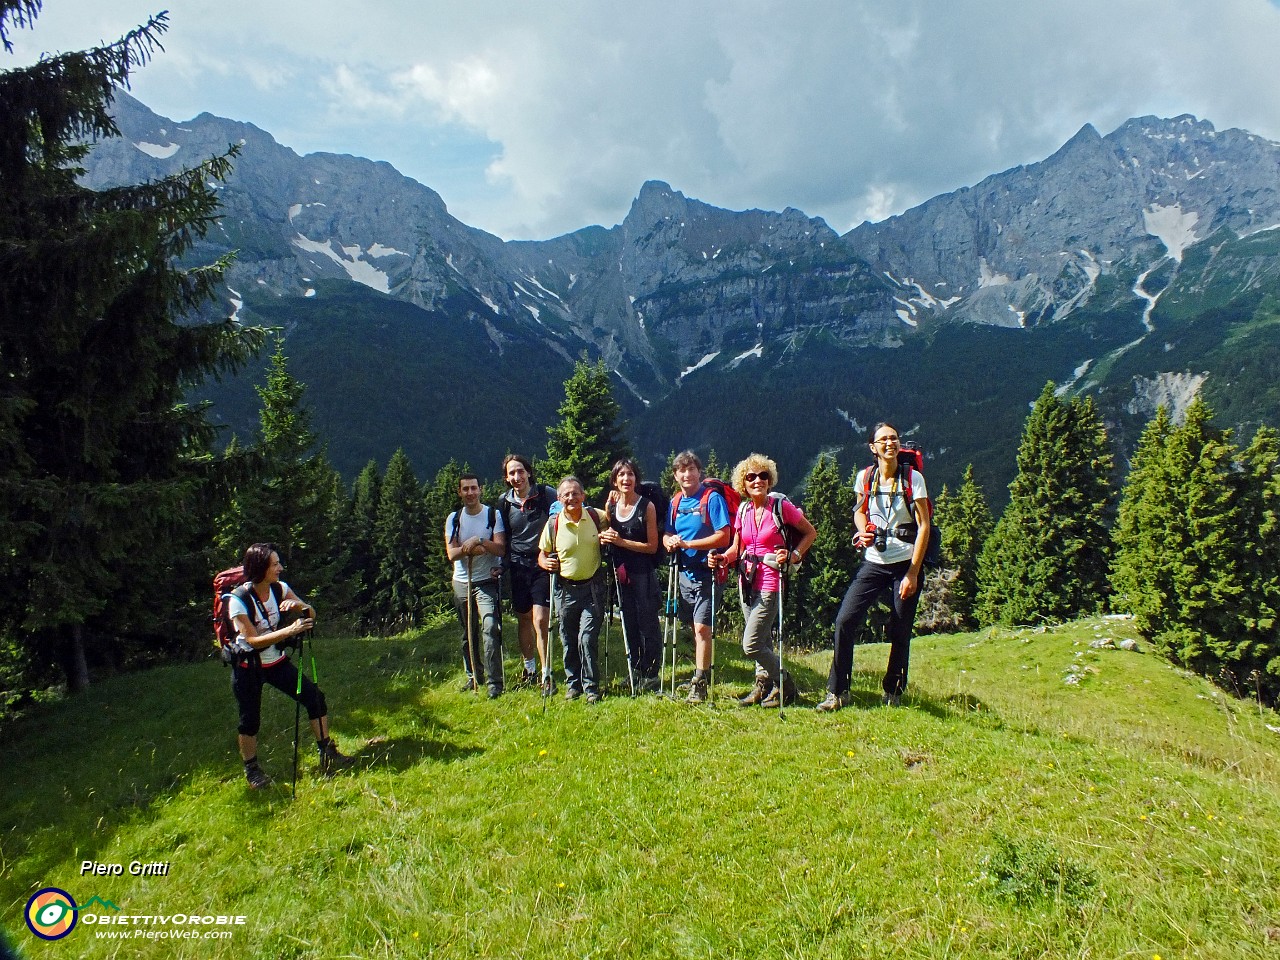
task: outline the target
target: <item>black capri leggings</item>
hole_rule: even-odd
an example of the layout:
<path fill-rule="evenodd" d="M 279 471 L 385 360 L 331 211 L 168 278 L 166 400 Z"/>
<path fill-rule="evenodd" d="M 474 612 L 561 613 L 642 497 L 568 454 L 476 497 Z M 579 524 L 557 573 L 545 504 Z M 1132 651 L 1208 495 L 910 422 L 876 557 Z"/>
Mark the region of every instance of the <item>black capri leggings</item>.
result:
<path fill-rule="evenodd" d="M 244 736 L 257 736 L 261 719 L 261 696 L 264 683 L 277 689 L 303 705 L 312 721 L 327 715 L 327 705 L 323 692 L 304 673 L 301 677 L 301 692 L 299 693 L 299 672 L 294 663 L 286 658 L 268 667 L 233 665 L 232 670 L 232 689 L 239 708 L 238 733 Z"/>

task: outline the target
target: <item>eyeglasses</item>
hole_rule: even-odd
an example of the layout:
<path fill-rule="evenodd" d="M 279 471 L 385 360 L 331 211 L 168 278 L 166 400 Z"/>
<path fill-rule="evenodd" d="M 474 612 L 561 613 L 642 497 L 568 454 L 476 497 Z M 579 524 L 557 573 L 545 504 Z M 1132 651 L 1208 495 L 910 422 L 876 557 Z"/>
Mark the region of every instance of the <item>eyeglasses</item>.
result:
<path fill-rule="evenodd" d="M 886 437 L 884 438 L 880 438 L 873 441 L 873 445 L 895 445 L 899 443 L 899 437 Z"/>
<path fill-rule="evenodd" d="M 746 482 L 754 482 L 758 480 L 763 480 L 769 482 L 773 479 L 768 471 L 756 473 L 754 472 L 744 474 L 744 478 Z"/>

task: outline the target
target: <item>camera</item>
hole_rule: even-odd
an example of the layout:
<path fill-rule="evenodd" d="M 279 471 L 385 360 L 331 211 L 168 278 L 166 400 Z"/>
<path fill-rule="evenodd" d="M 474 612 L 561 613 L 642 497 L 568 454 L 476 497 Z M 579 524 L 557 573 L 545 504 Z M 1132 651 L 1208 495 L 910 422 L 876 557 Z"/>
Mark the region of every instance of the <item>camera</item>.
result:
<path fill-rule="evenodd" d="M 874 524 L 868 523 L 866 527 L 866 532 L 873 535 L 873 541 L 872 546 L 879 551 L 883 551 L 886 549 L 888 533 L 887 529 L 878 527 Z"/>

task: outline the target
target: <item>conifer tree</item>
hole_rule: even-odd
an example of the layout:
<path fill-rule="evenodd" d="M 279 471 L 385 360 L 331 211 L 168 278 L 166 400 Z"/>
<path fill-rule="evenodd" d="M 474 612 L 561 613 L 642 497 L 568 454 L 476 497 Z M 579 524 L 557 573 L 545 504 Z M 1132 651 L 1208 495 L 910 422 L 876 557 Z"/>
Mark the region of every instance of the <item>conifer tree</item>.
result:
<path fill-rule="evenodd" d="M 1242 683 L 1254 687 L 1254 692 L 1273 704 L 1280 693 L 1280 578 L 1277 574 L 1280 569 L 1280 436 L 1271 428 L 1261 427 L 1241 456 L 1245 489 L 1239 514 L 1243 542 L 1240 575 L 1244 583 L 1246 602 L 1242 611 L 1241 628 L 1235 658 Z"/>
<path fill-rule="evenodd" d="M 434 478 L 423 490 L 427 544 L 426 549 L 426 576 L 424 590 L 424 607 L 430 613 L 440 613 L 451 609 L 453 565 L 448 559 L 444 547 L 445 526 L 449 514 L 460 508 L 459 483 L 461 474 L 469 471 L 469 467 L 451 460 L 439 469 Z"/>
<path fill-rule="evenodd" d="M 335 537 L 334 523 L 345 495 L 312 427 L 310 410 L 304 403 L 305 385 L 290 374 L 282 338 L 278 338 L 264 385 L 256 388 L 262 403 L 259 428 L 253 451 L 257 468 L 252 479 L 238 484 L 227 511 L 219 523 L 219 541 L 226 554 L 237 557 L 252 542 L 273 542 L 279 547 L 281 558 L 299 591 L 320 604 L 341 604 L 348 597 L 331 596 L 344 562 L 340 554 L 345 545 Z"/>
<path fill-rule="evenodd" d="M 975 481 L 971 464 L 966 467 L 959 492 L 953 495 L 944 487 L 935 504 L 937 522 L 942 533 L 942 549 L 945 565 L 957 572 L 949 584 L 947 603 L 952 615 L 964 626 L 972 626 L 976 621 L 975 611 L 977 595 L 978 563 L 982 550 L 994 526 L 994 521 L 981 486 Z"/>
<path fill-rule="evenodd" d="M 714 478 L 727 482 L 729 472 L 724 465 L 722 465 L 714 449 L 712 449 L 707 456 L 703 471 L 704 478 Z"/>
<path fill-rule="evenodd" d="M 1105 595 L 1109 540 L 1106 528 L 1112 461 L 1104 428 L 1089 397 L 1066 400 L 1056 396 L 1053 383 L 1046 384 L 1026 423 L 1017 458 L 1018 472 L 1010 487 L 1010 502 L 985 545 L 979 561 L 978 616 L 981 623 L 1061 622 L 1097 609 Z"/>
<path fill-rule="evenodd" d="M 599 503 L 607 487 L 611 467 L 618 458 L 630 455 L 630 447 L 622 435 L 621 410 L 613 396 L 608 368 L 602 359 L 593 365 L 582 359 L 577 362 L 573 373 L 565 382 L 565 398 L 558 411 L 561 422 L 549 427 L 546 460 L 538 465 L 541 481 L 555 487 L 563 475 L 574 474 L 582 480 L 587 503 Z"/>
<path fill-rule="evenodd" d="M 382 482 L 375 533 L 375 542 L 379 565 L 375 594 L 375 606 L 383 626 L 414 625 L 420 622 L 427 567 L 428 533 L 425 527 L 421 492 L 410 462 L 403 449 L 397 449 L 390 460 Z"/>
<path fill-rule="evenodd" d="M 1182 478 L 1171 475 L 1166 451 L 1173 425 L 1165 407 L 1161 406 L 1140 437 L 1121 495 L 1113 537 L 1114 549 L 1111 580 L 1116 608 L 1133 614 L 1138 630 L 1149 636 L 1162 631 L 1170 622 L 1170 601 L 1173 596 L 1171 555 L 1180 549 L 1186 534 L 1182 516 Z"/>
<path fill-rule="evenodd" d="M 0 631 L 12 634 L 36 660 L 59 662 L 73 691 L 89 683 L 85 627 L 100 624 L 94 635 L 115 636 L 128 629 L 118 612 L 151 609 L 155 604 L 132 603 L 140 558 L 165 557 L 172 596 L 208 588 L 201 547 L 211 537 L 202 498 L 210 489 L 212 431 L 202 410 L 183 406 L 185 391 L 205 377 L 244 360 L 261 340 L 230 321 L 200 322 L 194 313 L 211 298 L 225 264 L 186 269 L 177 265 L 216 218 L 216 186 L 229 173 L 231 152 L 180 174 L 139 185 L 92 192 L 78 182 L 92 142 L 119 135 L 109 110 L 113 94 L 156 50 L 167 23 L 163 13 L 110 46 L 44 57 L 34 65 L 0 72 L 0 574 L 7 586 L 0 608 Z M 30 26 L 42 7 L 39 0 L 0 1 L 0 37 L 8 51 L 10 31 Z M 161 616 L 139 626 L 153 636 L 166 635 Z M 196 630 L 172 630 L 170 637 L 195 636 Z"/>
<path fill-rule="evenodd" d="M 377 461 L 370 460 L 353 482 L 350 499 L 350 520 L 348 524 L 348 576 L 353 585 L 352 612 L 364 625 L 375 621 L 375 588 L 379 567 L 376 545 L 376 526 L 380 504 L 381 476 Z"/>
<path fill-rule="evenodd" d="M 796 609 L 797 625 L 807 641 L 816 644 L 826 642 L 857 562 L 857 552 L 852 543 L 853 523 L 852 517 L 856 499 L 856 473 L 845 483 L 841 482 L 839 464 L 831 454 L 820 453 L 805 481 L 804 513 L 817 530 L 817 536 L 801 568 L 802 574 L 796 596 L 797 601 L 803 600 Z"/>

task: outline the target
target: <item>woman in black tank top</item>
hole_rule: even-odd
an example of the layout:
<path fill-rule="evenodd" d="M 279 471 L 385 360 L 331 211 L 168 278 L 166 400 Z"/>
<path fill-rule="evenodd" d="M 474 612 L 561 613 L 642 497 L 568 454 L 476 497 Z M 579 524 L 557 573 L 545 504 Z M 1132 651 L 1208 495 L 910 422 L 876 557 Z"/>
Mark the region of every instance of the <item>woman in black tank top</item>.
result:
<path fill-rule="evenodd" d="M 615 574 L 617 599 L 621 607 L 624 635 L 630 654 L 632 671 L 638 691 L 659 691 L 658 673 L 661 650 L 661 631 L 658 618 L 659 594 L 654 559 L 659 544 L 659 528 L 656 508 L 652 501 L 639 493 L 640 470 L 634 461 L 624 458 L 616 462 L 611 473 L 611 491 L 607 507 L 611 526 L 600 534 L 600 541 L 609 547 L 609 563 Z"/>

